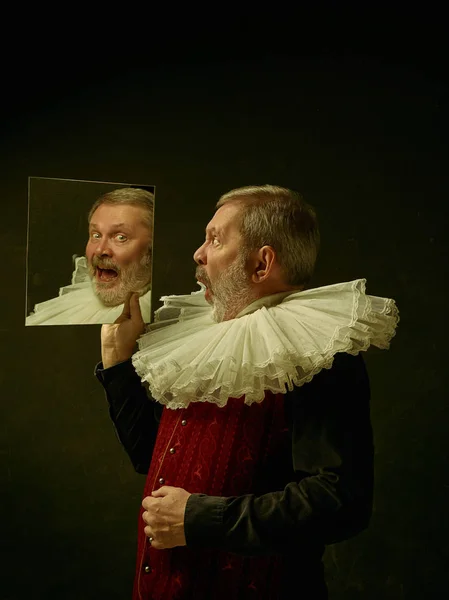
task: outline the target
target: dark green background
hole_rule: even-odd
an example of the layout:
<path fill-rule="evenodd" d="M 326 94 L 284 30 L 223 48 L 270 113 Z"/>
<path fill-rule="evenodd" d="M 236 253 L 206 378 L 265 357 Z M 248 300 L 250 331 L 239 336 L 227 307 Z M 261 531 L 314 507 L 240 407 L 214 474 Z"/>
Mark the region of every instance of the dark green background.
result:
<path fill-rule="evenodd" d="M 442 50 L 413 35 L 387 48 L 382 32 L 377 32 L 370 52 L 336 46 L 326 40 L 314 51 L 294 37 L 289 49 L 268 52 L 269 31 L 261 32 L 249 55 L 239 53 L 228 30 L 217 34 L 221 51 L 213 53 L 208 41 L 190 53 L 186 34 L 172 55 L 169 44 L 141 51 L 139 61 L 121 60 L 116 50 L 114 62 L 74 59 L 59 70 L 42 61 L 11 68 L 1 131 L 2 200 L 1 379 L 2 525 L 1 600 L 44 599 L 129 599 L 134 569 L 136 527 L 143 477 L 134 473 L 112 430 L 102 392 L 92 373 L 99 356 L 99 326 L 24 328 L 27 179 L 28 175 L 121 182 L 148 182 L 156 186 L 154 297 L 195 290 L 192 254 L 203 238 L 204 228 L 219 195 L 237 186 L 270 183 L 299 189 L 320 214 L 323 244 L 314 284 L 319 285 L 366 276 L 369 293 L 395 298 L 401 311 L 401 323 L 390 352 L 370 351 L 366 357 L 372 384 L 372 411 L 376 448 L 376 484 L 374 513 L 370 529 L 351 541 L 328 549 L 325 564 L 332 599 L 439 598 L 448 590 L 448 398 L 446 381 L 447 321 L 447 88 Z M 439 35 L 428 30 L 430 42 Z"/>

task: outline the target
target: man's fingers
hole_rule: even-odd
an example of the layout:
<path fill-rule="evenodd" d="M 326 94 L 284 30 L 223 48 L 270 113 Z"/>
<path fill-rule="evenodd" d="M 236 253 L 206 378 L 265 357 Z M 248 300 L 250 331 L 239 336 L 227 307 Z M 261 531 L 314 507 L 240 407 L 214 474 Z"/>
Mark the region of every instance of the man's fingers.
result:
<path fill-rule="evenodd" d="M 157 499 L 151 496 L 146 496 L 142 501 L 142 507 L 147 511 L 154 507 L 157 503 Z"/>
<path fill-rule="evenodd" d="M 154 519 L 149 511 L 144 511 L 142 514 L 142 520 L 146 523 L 147 527 L 149 525 L 154 525 Z"/>
<path fill-rule="evenodd" d="M 150 527 L 144 527 L 144 532 L 146 536 L 149 540 L 149 542 L 154 549 L 163 549 L 165 548 L 164 544 L 153 536 L 153 533 Z"/>
<path fill-rule="evenodd" d="M 152 497 L 154 498 L 158 498 L 167 496 L 170 492 L 172 488 L 169 486 L 162 486 L 162 487 L 152 491 Z"/>
<path fill-rule="evenodd" d="M 145 535 L 149 538 L 153 538 L 151 540 L 151 545 L 155 539 L 154 536 L 154 534 L 150 526 L 147 525 L 144 529 L 144 531 Z"/>

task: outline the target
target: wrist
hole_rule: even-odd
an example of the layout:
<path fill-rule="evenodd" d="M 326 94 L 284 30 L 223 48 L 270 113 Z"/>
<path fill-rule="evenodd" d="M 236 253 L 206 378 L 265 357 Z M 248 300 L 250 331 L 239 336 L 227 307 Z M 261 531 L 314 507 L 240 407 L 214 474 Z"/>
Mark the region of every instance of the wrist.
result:
<path fill-rule="evenodd" d="M 118 364 L 126 361 L 130 359 L 132 355 L 132 352 L 125 353 L 121 353 L 117 352 L 114 348 L 113 350 L 102 350 L 102 358 L 103 368 L 107 369 Z"/>

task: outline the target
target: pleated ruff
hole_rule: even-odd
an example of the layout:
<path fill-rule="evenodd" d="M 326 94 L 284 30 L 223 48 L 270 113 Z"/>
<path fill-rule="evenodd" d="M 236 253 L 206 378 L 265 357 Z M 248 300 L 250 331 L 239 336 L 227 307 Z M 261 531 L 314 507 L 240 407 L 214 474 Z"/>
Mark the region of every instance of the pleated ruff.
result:
<path fill-rule="evenodd" d="M 229 399 L 244 396 L 247 404 L 262 402 L 266 390 L 279 394 L 308 382 L 324 368 L 331 368 L 335 354 L 339 352 L 354 354 L 365 351 L 372 345 L 382 349 L 388 348 L 399 321 L 399 312 L 393 299 L 365 295 L 365 279 L 282 295 L 278 304 L 272 306 L 273 296 L 254 302 L 255 310 L 231 320 L 215 323 L 212 318 L 212 310 L 204 298 L 204 290 L 185 296 L 169 296 L 162 298 L 164 306 L 156 312 L 154 325 L 138 340 L 139 350 L 133 357 L 133 364 L 142 381 L 147 382 L 153 398 L 169 408 L 183 408 L 194 402 L 210 402 L 223 407 Z"/>

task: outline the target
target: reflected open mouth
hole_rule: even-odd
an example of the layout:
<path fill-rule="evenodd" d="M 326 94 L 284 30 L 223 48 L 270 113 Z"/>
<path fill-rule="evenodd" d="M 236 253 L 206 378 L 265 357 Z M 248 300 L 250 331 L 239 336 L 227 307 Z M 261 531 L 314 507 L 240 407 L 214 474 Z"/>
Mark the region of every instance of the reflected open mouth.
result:
<path fill-rule="evenodd" d="M 118 272 L 113 269 L 103 269 L 97 266 L 96 271 L 96 278 L 98 281 L 105 282 L 109 282 L 115 280 L 118 276 Z"/>

